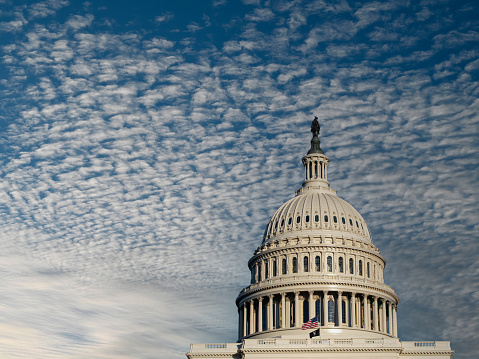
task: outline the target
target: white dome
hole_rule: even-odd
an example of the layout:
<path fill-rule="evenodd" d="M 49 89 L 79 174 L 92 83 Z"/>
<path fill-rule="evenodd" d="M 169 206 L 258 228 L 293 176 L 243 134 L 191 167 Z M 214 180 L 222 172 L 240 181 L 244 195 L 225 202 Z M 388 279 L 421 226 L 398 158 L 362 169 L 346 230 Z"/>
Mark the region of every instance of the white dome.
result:
<path fill-rule="evenodd" d="M 344 200 L 336 196 L 331 189 L 328 194 L 321 188 L 314 189 L 310 188 L 306 191 L 302 191 L 295 197 L 289 200 L 278 209 L 274 214 L 267 225 L 263 240 L 264 243 L 273 241 L 281 238 L 294 236 L 299 234 L 304 235 L 324 234 L 327 230 L 336 235 L 340 232 L 346 232 L 348 236 L 371 242 L 369 230 L 365 221 L 356 209 L 350 204 Z"/>

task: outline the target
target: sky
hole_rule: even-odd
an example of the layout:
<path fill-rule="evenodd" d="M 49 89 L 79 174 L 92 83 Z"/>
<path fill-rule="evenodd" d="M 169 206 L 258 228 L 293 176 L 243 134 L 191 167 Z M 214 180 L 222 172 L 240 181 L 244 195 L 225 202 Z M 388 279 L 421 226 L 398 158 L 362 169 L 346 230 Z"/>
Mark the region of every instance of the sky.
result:
<path fill-rule="evenodd" d="M 399 294 L 398 329 L 400 340 L 450 340 L 456 359 L 474 358 L 479 350 L 479 226 L 479 2 L 471 0 L 309 1 L 215 0 L 201 1 L 63 0 L 0 0 L 0 299 L 0 357 L 11 358 L 183 358 L 191 343 L 236 342 L 238 317 L 234 301 L 239 291 L 250 283 L 247 262 L 260 243 L 269 217 L 301 187 L 303 171 L 301 160 L 309 148 L 311 120 L 317 115 L 321 125 L 321 146 L 330 159 L 328 179 L 340 197 L 352 204 L 367 221 L 375 244 L 386 259 L 385 281 Z"/>

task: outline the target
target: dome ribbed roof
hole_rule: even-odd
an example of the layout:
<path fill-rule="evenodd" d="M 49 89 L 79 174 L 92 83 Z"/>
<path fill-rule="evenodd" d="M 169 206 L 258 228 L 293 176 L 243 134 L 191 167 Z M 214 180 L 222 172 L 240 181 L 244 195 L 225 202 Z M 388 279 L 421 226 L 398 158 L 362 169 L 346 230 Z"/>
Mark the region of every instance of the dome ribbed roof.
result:
<path fill-rule="evenodd" d="M 293 235 L 306 235 L 325 234 L 325 231 L 333 233 L 337 236 L 341 232 L 345 232 L 351 237 L 357 237 L 371 243 L 369 230 L 365 221 L 356 209 L 346 201 L 340 198 L 330 188 L 327 192 L 322 188 L 310 188 L 306 191 L 302 191 L 295 197 L 291 199 L 281 206 L 273 215 L 268 224 L 264 235 L 263 242 L 267 242 L 284 237 L 290 237 Z"/>

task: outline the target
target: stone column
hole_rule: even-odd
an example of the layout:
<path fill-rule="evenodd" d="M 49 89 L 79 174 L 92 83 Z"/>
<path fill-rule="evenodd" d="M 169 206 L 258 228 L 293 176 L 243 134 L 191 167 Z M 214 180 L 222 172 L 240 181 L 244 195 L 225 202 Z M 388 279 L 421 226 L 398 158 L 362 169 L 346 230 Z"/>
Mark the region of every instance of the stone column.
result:
<path fill-rule="evenodd" d="M 249 324 L 249 333 L 250 335 L 255 332 L 254 317 L 254 300 L 250 300 L 250 311 L 249 315 L 250 319 Z"/>
<path fill-rule="evenodd" d="M 247 308 L 246 303 L 247 302 L 243 303 L 243 333 L 242 337 L 245 337 L 247 334 Z"/>
<path fill-rule="evenodd" d="M 274 297 L 273 295 L 269 295 L 269 304 L 267 316 L 267 321 L 268 319 L 267 325 L 267 329 L 270 330 L 274 329 L 274 324 L 273 320 L 274 316 L 273 314 L 274 308 Z"/>
<path fill-rule="evenodd" d="M 309 291 L 309 297 L 308 301 L 309 305 L 309 316 L 308 320 L 314 317 L 315 316 L 314 311 L 315 307 L 314 304 L 314 300 L 313 295 L 314 297 L 314 293 L 313 291 Z"/>
<path fill-rule="evenodd" d="M 397 308 L 395 304 L 393 307 L 393 334 L 396 338 L 397 336 Z"/>
<path fill-rule="evenodd" d="M 281 328 L 285 328 L 286 326 L 286 303 L 285 299 L 286 293 L 282 292 L 284 293 L 281 293 Z"/>
<path fill-rule="evenodd" d="M 388 314 L 389 320 L 389 334 L 392 335 L 392 303 L 390 302 L 388 302 L 388 312 L 389 316 Z"/>
<path fill-rule="evenodd" d="M 374 299 L 373 316 L 373 329 L 376 331 L 378 331 L 378 299 L 375 295 Z"/>
<path fill-rule="evenodd" d="M 295 306 L 294 311 L 295 327 L 300 327 L 300 323 L 299 312 L 300 314 L 299 307 L 299 292 L 297 291 L 293 293 L 295 294 L 295 296 L 294 300 Z"/>
<path fill-rule="evenodd" d="M 371 305 L 369 302 L 369 298 L 370 297 L 366 296 L 366 314 L 367 312 L 366 320 L 366 324 L 365 326 L 367 330 L 371 330 Z"/>
<path fill-rule="evenodd" d="M 364 324 L 363 322 L 364 328 L 365 329 L 367 329 L 368 328 L 367 323 L 368 313 L 367 296 L 366 294 L 363 294 L 363 316 Z"/>
<path fill-rule="evenodd" d="M 350 315 L 351 317 L 351 327 L 354 328 L 356 327 L 356 303 L 355 292 L 351 293 L 351 299 L 350 303 L 351 311 Z"/>
<path fill-rule="evenodd" d="M 258 332 L 261 332 L 263 329 L 263 304 L 262 306 L 263 297 L 259 297 L 258 300 L 258 314 L 257 318 L 258 326 Z"/>
<path fill-rule="evenodd" d="M 338 315 L 338 326 L 341 327 L 342 325 L 342 292 L 340 291 L 338 291 L 337 303 L 338 307 L 337 311 Z"/>
<path fill-rule="evenodd" d="M 327 291 L 323 291 L 323 315 L 324 325 L 327 326 L 328 322 L 328 302 L 327 297 L 328 293 Z"/>

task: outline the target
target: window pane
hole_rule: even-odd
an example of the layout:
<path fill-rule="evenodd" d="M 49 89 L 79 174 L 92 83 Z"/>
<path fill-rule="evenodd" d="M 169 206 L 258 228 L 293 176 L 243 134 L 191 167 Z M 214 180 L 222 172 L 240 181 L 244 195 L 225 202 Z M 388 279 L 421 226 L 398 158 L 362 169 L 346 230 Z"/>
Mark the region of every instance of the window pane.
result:
<path fill-rule="evenodd" d="M 343 259 L 341 256 L 338 261 L 339 261 L 339 270 L 342 274 L 344 272 L 343 263 Z"/>
<path fill-rule="evenodd" d="M 308 257 L 305 256 L 304 259 L 304 272 L 309 272 L 309 262 Z"/>
<path fill-rule="evenodd" d="M 359 275 L 361 276 L 363 275 L 362 264 L 362 260 L 359 260 Z"/>
<path fill-rule="evenodd" d="M 275 258 L 273 261 L 273 276 L 277 276 L 277 263 Z"/>
<path fill-rule="evenodd" d="M 349 261 L 349 266 L 350 274 L 354 274 L 354 263 L 352 258 L 350 258 Z"/>
<path fill-rule="evenodd" d="M 330 256 L 327 257 L 327 262 L 328 272 L 332 272 L 332 257 Z"/>
<path fill-rule="evenodd" d="M 298 267 L 297 258 L 295 257 L 293 257 L 292 261 L 293 273 L 297 273 L 298 271 Z"/>
<path fill-rule="evenodd" d="M 269 273 L 268 260 L 265 260 L 265 279 L 268 279 L 269 275 Z"/>
<path fill-rule="evenodd" d="M 262 272 L 262 266 L 260 262 L 258 265 L 258 281 L 260 281 L 263 279 L 261 278 Z"/>
<path fill-rule="evenodd" d="M 286 259 L 283 259 L 282 262 L 282 274 L 286 274 L 287 272 L 287 263 Z"/>
<path fill-rule="evenodd" d="M 320 271 L 321 269 L 320 261 L 320 257 L 318 256 L 316 256 L 315 261 L 315 263 L 316 271 Z"/>
<path fill-rule="evenodd" d="M 333 300 L 329 300 L 328 303 L 328 322 L 333 323 L 334 321 L 334 302 Z"/>

